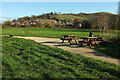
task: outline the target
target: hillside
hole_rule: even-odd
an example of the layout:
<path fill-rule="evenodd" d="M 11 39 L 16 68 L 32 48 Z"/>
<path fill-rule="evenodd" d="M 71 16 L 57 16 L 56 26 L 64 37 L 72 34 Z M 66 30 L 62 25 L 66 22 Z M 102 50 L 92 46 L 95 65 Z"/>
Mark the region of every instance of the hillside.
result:
<path fill-rule="evenodd" d="M 61 20 L 73 20 L 77 18 L 80 18 L 82 20 L 87 20 L 87 17 L 84 17 L 72 15 L 56 15 L 53 17 L 55 17 Z"/>
<path fill-rule="evenodd" d="M 91 13 L 94 14 L 106 14 L 111 15 L 115 15 L 115 14 L 108 12 L 99 12 L 95 13 Z"/>
<path fill-rule="evenodd" d="M 52 28 L 56 27 L 61 28 L 67 28 L 72 29 L 76 28 L 81 29 L 100 29 L 100 28 L 102 25 L 105 29 L 105 26 L 107 31 L 108 28 L 109 29 L 120 29 L 119 25 L 120 25 L 118 20 L 120 17 L 119 15 L 117 15 L 107 12 L 103 12 L 93 13 L 89 14 L 85 13 L 71 14 L 73 13 L 61 14 L 59 12 L 59 14 L 51 12 L 52 13 L 48 13 L 40 15 L 39 16 L 33 15 L 30 17 L 29 16 L 21 17 L 16 20 L 10 21 L 6 21 L 3 25 L 3 27 L 47 27 Z M 106 23 L 104 26 L 103 23 Z M 108 26 L 107 28 L 106 25 L 108 25 Z M 100 15 L 102 16 L 99 16 Z"/>

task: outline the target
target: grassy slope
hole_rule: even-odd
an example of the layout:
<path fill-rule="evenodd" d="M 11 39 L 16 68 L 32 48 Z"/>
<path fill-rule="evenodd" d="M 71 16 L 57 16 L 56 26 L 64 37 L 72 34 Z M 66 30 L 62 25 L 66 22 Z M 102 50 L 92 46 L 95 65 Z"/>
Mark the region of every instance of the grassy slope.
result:
<path fill-rule="evenodd" d="M 3 67 L 2 73 L 2 77 L 5 78 L 24 78 L 22 77 L 31 78 L 70 78 L 109 78 L 120 78 L 120 76 L 117 74 L 120 73 L 120 66 L 119 68 L 114 64 L 109 63 L 100 61 L 99 60 L 95 60 L 91 58 L 87 58 L 83 56 L 71 53 L 58 48 L 54 48 L 37 43 L 33 41 L 29 40 L 14 38 L 3 37 L 3 49 L 2 56 L 3 54 L 2 61 L 2 69 Z"/>
<path fill-rule="evenodd" d="M 56 18 L 63 20 L 61 19 L 68 20 L 73 20 L 79 18 L 82 20 L 87 20 L 87 18 L 85 17 L 76 16 L 72 15 L 57 15 L 53 17 L 58 17 Z"/>

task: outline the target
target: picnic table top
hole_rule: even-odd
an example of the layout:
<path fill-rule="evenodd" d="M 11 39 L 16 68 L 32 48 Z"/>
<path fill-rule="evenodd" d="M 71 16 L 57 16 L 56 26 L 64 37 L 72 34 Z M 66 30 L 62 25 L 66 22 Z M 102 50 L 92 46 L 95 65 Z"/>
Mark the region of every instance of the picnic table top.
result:
<path fill-rule="evenodd" d="M 64 37 L 75 37 L 77 35 L 64 35 Z"/>

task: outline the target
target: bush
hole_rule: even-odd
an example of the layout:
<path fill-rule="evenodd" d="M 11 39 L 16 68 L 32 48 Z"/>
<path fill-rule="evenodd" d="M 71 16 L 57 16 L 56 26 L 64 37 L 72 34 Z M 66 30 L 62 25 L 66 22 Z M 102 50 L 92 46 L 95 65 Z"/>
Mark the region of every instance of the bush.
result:
<path fill-rule="evenodd" d="M 91 25 L 87 20 L 84 20 L 82 23 L 82 28 L 85 29 L 91 29 L 92 26 Z"/>
<path fill-rule="evenodd" d="M 45 24 L 45 27 L 47 27 L 51 28 L 52 26 L 51 22 L 50 21 L 46 21 L 48 22 L 45 22 L 44 26 Z"/>

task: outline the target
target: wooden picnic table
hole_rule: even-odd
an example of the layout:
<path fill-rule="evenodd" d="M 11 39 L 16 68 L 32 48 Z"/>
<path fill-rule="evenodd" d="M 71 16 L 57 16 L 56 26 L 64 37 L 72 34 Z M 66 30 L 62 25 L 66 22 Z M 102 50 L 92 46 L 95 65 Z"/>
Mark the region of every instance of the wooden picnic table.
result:
<path fill-rule="evenodd" d="M 103 41 L 102 38 L 103 37 L 83 37 L 78 39 L 84 39 L 82 41 L 78 41 L 80 45 L 80 46 L 84 46 L 84 43 L 88 43 L 86 44 L 89 45 L 91 47 L 93 45 L 97 45 Z"/>
<path fill-rule="evenodd" d="M 64 35 L 64 38 L 60 38 L 62 41 L 63 44 L 64 40 L 66 40 L 71 44 L 72 39 L 73 40 L 77 43 L 77 39 L 75 39 L 75 35 Z"/>

